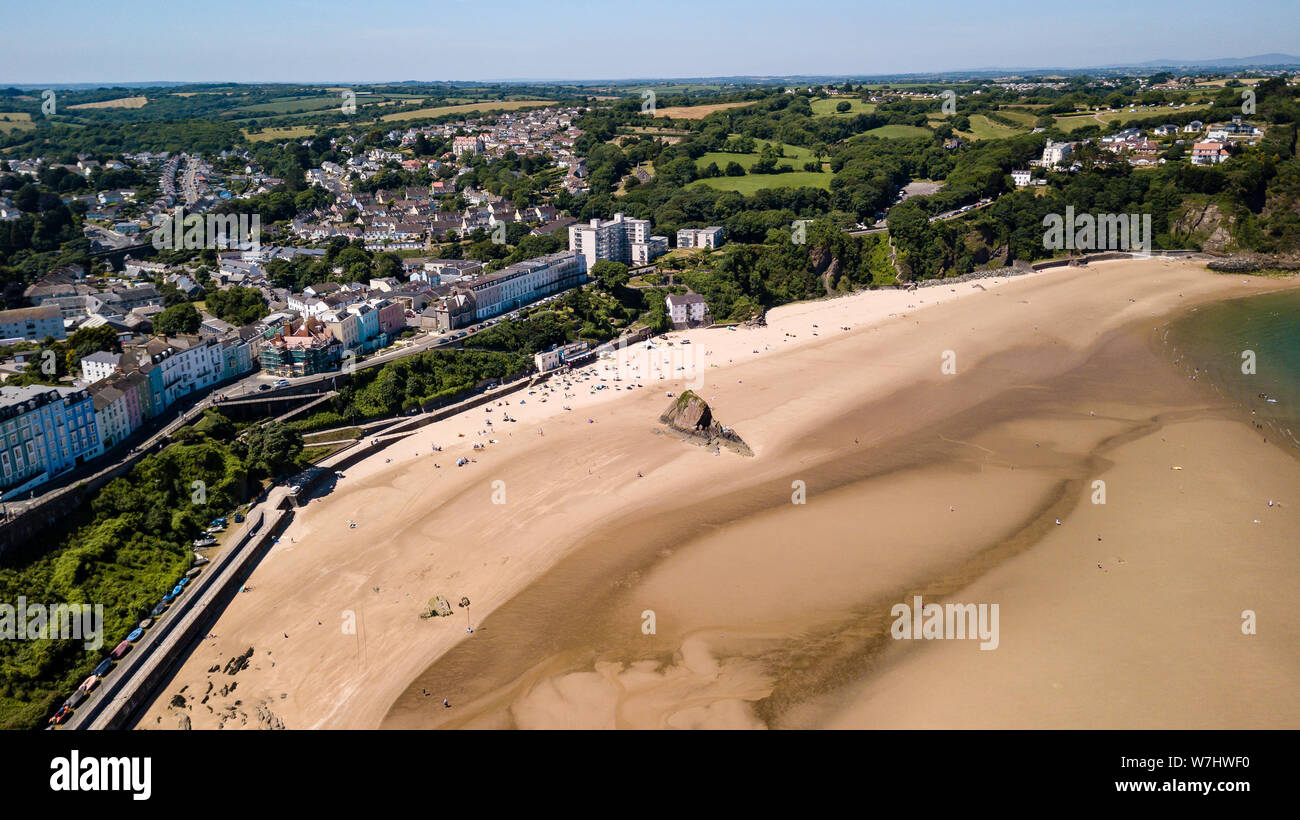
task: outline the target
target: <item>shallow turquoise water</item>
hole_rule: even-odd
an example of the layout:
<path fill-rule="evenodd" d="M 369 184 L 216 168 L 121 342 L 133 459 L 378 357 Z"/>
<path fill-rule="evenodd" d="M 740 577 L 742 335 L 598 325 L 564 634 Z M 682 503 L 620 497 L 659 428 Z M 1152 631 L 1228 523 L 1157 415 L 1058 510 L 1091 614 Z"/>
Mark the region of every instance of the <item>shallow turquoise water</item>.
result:
<path fill-rule="evenodd" d="M 1253 414 L 1255 422 L 1269 428 L 1282 439 L 1300 448 L 1300 290 L 1281 293 L 1261 295 L 1204 306 L 1172 323 L 1166 338 L 1171 346 L 1178 366 L 1199 380 L 1206 380 L 1221 393 Z M 1250 373 L 1248 354 L 1253 352 L 1254 372 Z"/>

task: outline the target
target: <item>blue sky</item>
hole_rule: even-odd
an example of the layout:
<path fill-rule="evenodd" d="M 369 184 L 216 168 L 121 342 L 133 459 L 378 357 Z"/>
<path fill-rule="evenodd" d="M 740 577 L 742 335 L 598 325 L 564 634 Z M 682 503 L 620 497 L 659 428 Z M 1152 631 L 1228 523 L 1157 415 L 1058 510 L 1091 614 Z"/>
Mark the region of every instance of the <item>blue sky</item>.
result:
<path fill-rule="evenodd" d="M 870 74 L 1036 66 L 1080 67 L 1161 59 L 1205 59 L 1300 51 L 1300 29 L 1295 0 L 1252 0 L 1248 9 L 1218 0 L 1089 0 L 1079 3 L 1008 0 L 1004 2 L 867 2 L 844 0 L 717 2 L 713 0 L 556 0 L 549 2 L 442 0 L 428 3 L 398 0 L 250 0 L 105 3 L 100 0 L 0 1 L 0 84 L 155 81 L 349 81 L 545 79 L 593 79 L 782 74 Z"/>

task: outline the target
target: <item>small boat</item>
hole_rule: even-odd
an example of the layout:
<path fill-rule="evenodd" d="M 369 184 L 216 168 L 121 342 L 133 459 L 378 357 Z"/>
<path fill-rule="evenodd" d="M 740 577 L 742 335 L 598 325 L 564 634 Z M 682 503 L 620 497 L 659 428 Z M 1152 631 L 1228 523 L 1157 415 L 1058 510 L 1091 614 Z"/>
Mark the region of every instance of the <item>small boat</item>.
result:
<path fill-rule="evenodd" d="M 103 660 L 94 670 L 93 674 L 96 676 L 101 678 L 111 670 L 115 658 L 109 657 Z"/>
<path fill-rule="evenodd" d="M 129 640 L 124 640 L 110 653 L 110 657 L 114 659 L 120 659 L 129 651 L 132 645 Z"/>
<path fill-rule="evenodd" d="M 151 611 L 151 615 L 156 618 L 162 614 L 167 608 L 167 602 L 162 602 L 155 606 L 155 608 Z"/>
<path fill-rule="evenodd" d="M 141 628 L 138 627 L 130 633 L 126 639 L 129 642 L 133 643 L 139 640 L 145 631 Z"/>

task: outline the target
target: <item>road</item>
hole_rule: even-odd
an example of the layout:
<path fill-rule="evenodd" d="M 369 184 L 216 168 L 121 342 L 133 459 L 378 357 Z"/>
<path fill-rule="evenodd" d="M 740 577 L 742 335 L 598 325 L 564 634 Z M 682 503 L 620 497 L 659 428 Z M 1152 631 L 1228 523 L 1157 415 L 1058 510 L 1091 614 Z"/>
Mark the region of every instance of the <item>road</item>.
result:
<path fill-rule="evenodd" d="M 155 652 L 170 638 L 195 617 L 203 617 L 218 596 L 228 571 L 252 544 L 255 536 L 245 537 L 256 528 L 259 535 L 274 517 L 275 511 L 284 501 L 288 491 L 283 485 L 271 488 L 266 500 L 249 512 L 243 525 L 228 539 L 226 548 L 200 572 L 164 613 L 154 618 L 154 624 L 102 680 L 101 684 L 75 712 L 64 726 L 69 729 L 103 728 L 111 713 L 123 707 L 140 691 L 150 688 L 144 683 L 152 671 Z M 113 648 L 106 643 L 106 655 Z M 167 591 L 159 590 L 159 597 Z"/>

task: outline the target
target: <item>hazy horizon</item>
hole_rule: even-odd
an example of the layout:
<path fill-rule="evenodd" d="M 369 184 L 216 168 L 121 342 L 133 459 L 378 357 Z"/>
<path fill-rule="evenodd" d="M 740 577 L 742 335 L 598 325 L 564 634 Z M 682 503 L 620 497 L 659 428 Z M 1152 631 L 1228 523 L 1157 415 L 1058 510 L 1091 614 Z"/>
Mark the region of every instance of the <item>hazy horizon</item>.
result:
<path fill-rule="evenodd" d="M 1290 2 L 1261 0 L 1249 15 L 1234 15 L 1208 0 L 1157 0 L 1144 4 L 1102 0 L 1086 8 L 1061 10 L 1046 19 L 1040 4 L 1013 0 L 992 11 L 951 0 L 939 0 L 920 15 L 905 7 L 830 0 L 808 15 L 769 0 L 729 7 L 714 0 L 665 0 L 653 9 L 574 0 L 538 16 L 536 6 L 508 0 L 490 8 L 459 1 L 436 10 L 408 0 L 379 0 L 365 5 L 287 0 L 272 5 L 234 0 L 211 14 L 177 16 L 173 4 L 142 0 L 133 16 L 107 15 L 102 4 L 70 0 L 52 12 L 49 6 L 8 7 L 0 57 L 0 85 L 156 83 L 208 83 L 579 82 L 744 76 L 860 76 L 1041 68 L 1077 70 L 1160 60 L 1195 61 L 1300 51 L 1300 27 Z"/>

